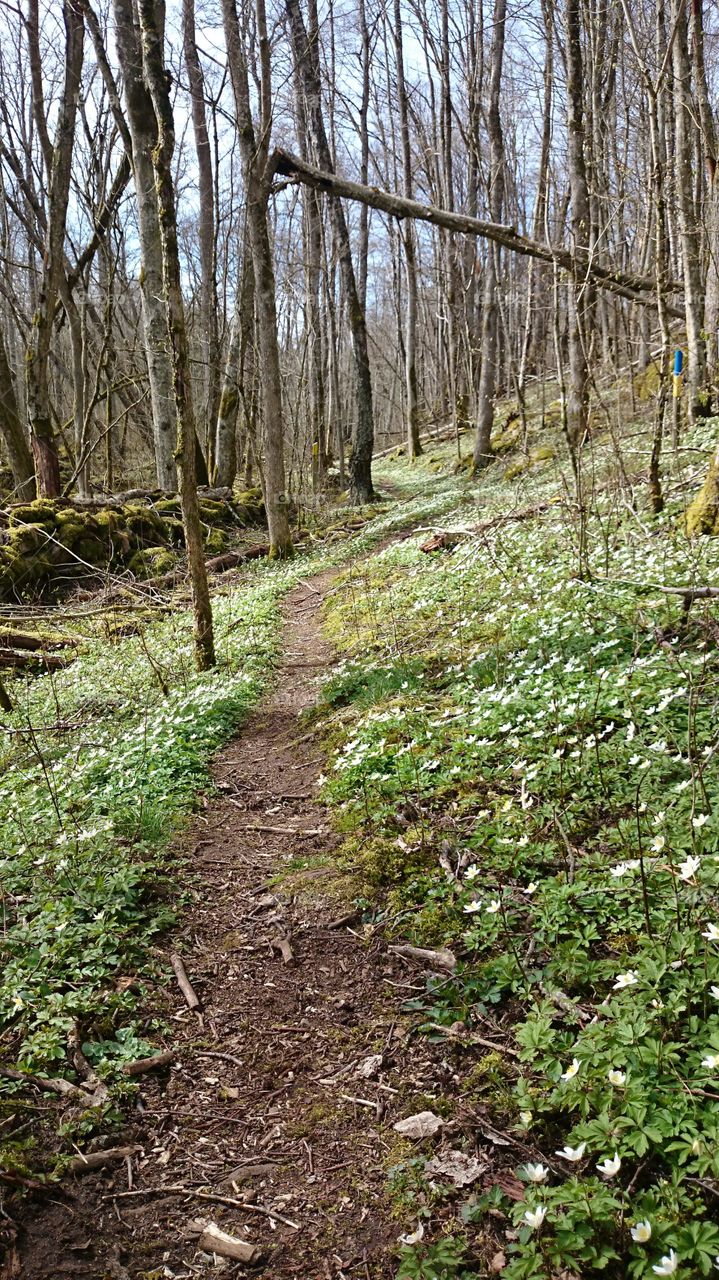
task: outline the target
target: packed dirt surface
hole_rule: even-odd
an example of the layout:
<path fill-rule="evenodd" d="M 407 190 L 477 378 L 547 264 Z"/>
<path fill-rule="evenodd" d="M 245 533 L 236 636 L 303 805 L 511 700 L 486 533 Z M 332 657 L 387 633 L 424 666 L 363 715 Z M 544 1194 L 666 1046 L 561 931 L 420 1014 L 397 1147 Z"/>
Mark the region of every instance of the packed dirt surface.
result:
<path fill-rule="evenodd" d="M 132 1116 L 123 1131 L 96 1145 L 135 1147 L 135 1152 L 99 1171 L 68 1177 L 57 1191 L 27 1201 L 16 1216 L 19 1230 L 0 1276 L 39 1280 L 60 1276 L 156 1280 L 218 1273 L 304 1280 L 380 1279 L 397 1275 L 397 1236 L 417 1226 L 392 1215 L 386 1179 L 400 1141 L 391 1124 L 417 1109 L 439 1074 L 452 1074 L 426 1046 L 420 1051 L 398 1009 L 401 1000 L 425 988 L 421 974 L 389 951 L 379 934 L 361 925 L 350 882 L 332 863 L 337 839 L 316 793 L 323 755 L 301 716 L 315 699 L 317 680 L 331 659 L 320 629 L 321 594 L 332 585 L 330 576 L 298 587 L 287 600 L 284 653 L 274 692 L 215 763 L 217 790 L 182 837 L 181 848 L 202 880 L 184 914 L 184 926 L 168 941 L 168 952 L 179 953 L 202 1008 L 191 1012 L 174 982 L 151 996 L 147 1020 L 157 1018 L 155 1039 L 176 1055 L 172 1066 L 142 1076 Z M 262 1250 L 254 1265 L 215 1258 L 197 1242 L 201 1219 Z"/>

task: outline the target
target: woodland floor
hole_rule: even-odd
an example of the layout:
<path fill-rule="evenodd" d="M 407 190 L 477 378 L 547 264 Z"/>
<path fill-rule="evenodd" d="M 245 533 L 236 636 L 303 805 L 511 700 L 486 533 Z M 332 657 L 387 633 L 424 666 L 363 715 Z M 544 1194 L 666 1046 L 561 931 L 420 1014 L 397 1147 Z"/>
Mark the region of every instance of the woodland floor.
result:
<path fill-rule="evenodd" d="M 178 1055 L 172 1068 L 143 1077 L 131 1120 L 106 1143 L 138 1146 L 129 1163 L 65 1180 L 52 1197 L 27 1201 L 2 1276 L 38 1280 L 62 1276 L 130 1279 L 248 1273 L 248 1267 L 202 1254 L 187 1227 L 201 1217 L 264 1249 L 253 1275 L 301 1280 L 353 1277 L 375 1280 L 396 1275 L 397 1236 L 417 1224 L 392 1218 L 385 1177 L 398 1141 L 392 1122 L 422 1108 L 421 1100 L 452 1073 L 435 1046 L 415 1041 L 396 1007 L 417 981 L 404 960 L 389 954 L 381 936 L 357 924 L 350 882 L 331 865 L 337 839 L 314 792 L 324 759 L 301 714 L 314 702 L 316 683 L 332 657 L 319 629 L 322 595 L 331 585 L 331 574 L 295 588 L 286 603 L 283 656 L 274 690 L 214 764 L 217 789 L 182 837 L 180 852 L 201 878 L 180 931 L 168 940 L 168 950 L 179 952 L 202 1003 L 202 1013 L 189 1012 L 177 987 L 155 990 L 147 1014 L 174 1028 L 164 1044 Z M 247 1203 L 247 1208 L 200 1200 L 190 1193 L 197 1190 Z M 382 1055 L 369 1079 L 360 1069 L 372 1055 Z M 284 959 L 277 945 L 281 938 L 292 950 Z"/>

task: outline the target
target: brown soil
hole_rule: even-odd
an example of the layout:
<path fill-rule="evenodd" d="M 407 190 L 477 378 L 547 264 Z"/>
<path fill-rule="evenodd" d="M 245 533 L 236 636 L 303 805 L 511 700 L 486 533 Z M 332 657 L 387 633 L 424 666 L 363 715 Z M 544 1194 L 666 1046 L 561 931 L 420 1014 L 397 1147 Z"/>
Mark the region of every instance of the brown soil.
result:
<path fill-rule="evenodd" d="M 397 1010 L 398 1000 L 424 989 L 423 978 L 396 957 L 354 910 L 352 885 L 332 860 L 338 841 L 315 794 L 323 756 L 300 716 L 314 701 L 317 678 L 330 656 L 320 634 L 319 611 L 327 577 L 297 588 L 286 604 L 285 654 L 274 692 L 215 763 L 218 789 L 182 839 L 182 848 L 201 875 L 197 895 L 170 947 L 180 954 L 202 1002 L 201 1014 L 188 1010 L 174 982 L 153 994 L 147 1024 L 171 1029 L 153 1034 L 178 1056 L 172 1068 L 142 1077 L 131 1120 L 104 1145 L 138 1145 L 130 1162 L 65 1181 L 60 1192 L 11 1206 L 20 1230 L 0 1275 L 39 1280 L 55 1277 L 180 1278 L 221 1270 L 227 1277 L 249 1274 L 242 1263 L 219 1261 L 200 1251 L 188 1226 L 198 1218 L 211 1219 L 226 1231 L 263 1248 L 263 1260 L 249 1273 L 278 1280 L 389 1279 L 397 1274 L 397 1235 L 417 1225 L 409 1212 L 394 1219 L 386 1190 L 388 1166 L 419 1154 L 392 1130 L 394 1120 L 432 1105 L 432 1086 L 452 1080 L 446 1049 L 418 1048 Z M 232 1206 L 195 1197 L 199 1191 L 241 1202 Z"/>

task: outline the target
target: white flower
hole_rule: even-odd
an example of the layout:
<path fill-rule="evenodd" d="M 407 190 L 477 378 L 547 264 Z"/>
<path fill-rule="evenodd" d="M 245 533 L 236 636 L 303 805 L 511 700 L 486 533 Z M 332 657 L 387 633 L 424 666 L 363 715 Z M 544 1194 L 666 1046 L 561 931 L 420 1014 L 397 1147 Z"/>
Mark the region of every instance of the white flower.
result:
<path fill-rule="evenodd" d="M 538 1205 L 534 1210 L 527 1210 L 524 1215 L 524 1219 L 533 1230 L 541 1227 L 547 1212 L 546 1207 L 542 1205 Z"/>
<path fill-rule="evenodd" d="M 493 900 L 486 908 L 486 914 L 495 914 L 499 912 L 501 908 L 501 904 L 499 900 Z"/>
<path fill-rule="evenodd" d="M 560 1157 L 571 1162 L 577 1162 L 582 1159 L 587 1145 L 584 1141 L 574 1148 L 568 1145 L 554 1153 Z"/>
<path fill-rule="evenodd" d="M 416 1230 L 414 1232 L 398 1236 L 398 1240 L 402 1245 L 411 1246 L 417 1244 L 423 1239 L 425 1231 L 423 1223 L 418 1223 Z"/>
<path fill-rule="evenodd" d="M 525 1168 L 525 1173 L 528 1181 L 532 1183 L 540 1183 L 545 1181 L 549 1173 L 549 1169 L 541 1163 L 528 1163 Z"/>
<path fill-rule="evenodd" d="M 473 863 L 464 871 L 464 879 L 471 882 L 475 880 L 478 876 L 480 874 L 479 869 L 475 863 Z"/>
<path fill-rule="evenodd" d="M 575 1057 L 570 1065 L 561 1075 L 561 1079 L 567 1081 L 575 1077 L 580 1069 L 581 1061 Z"/>
<path fill-rule="evenodd" d="M 15 1010 L 19 1011 L 24 1008 L 24 1003 L 21 997 L 16 994 L 13 998 L 13 1005 Z"/>
<path fill-rule="evenodd" d="M 709 820 L 709 816 L 705 814 L 701 814 L 697 816 L 692 818 L 692 826 L 696 829 L 701 829 Z"/>
<path fill-rule="evenodd" d="M 539 886 L 537 882 L 532 882 L 525 887 L 523 891 L 526 895 L 530 896 L 534 894 Z"/>
<path fill-rule="evenodd" d="M 621 990 L 636 984 L 639 981 L 637 971 L 628 971 L 618 975 L 613 986 L 613 990 Z"/>
<path fill-rule="evenodd" d="M 713 998 L 719 1000 L 719 986 L 713 985 L 710 989 L 710 993 Z"/>
<path fill-rule="evenodd" d="M 701 932 L 703 937 L 711 941 L 719 941 L 719 925 L 713 923 L 709 923 L 705 931 Z"/>
<path fill-rule="evenodd" d="M 625 875 L 628 869 L 628 864 L 625 862 L 621 862 L 609 870 L 612 878 L 619 878 Z"/>
<path fill-rule="evenodd" d="M 659 1264 L 653 1266 L 652 1269 L 654 1273 L 660 1276 L 668 1276 L 672 1275 L 677 1271 L 679 1263 L 679 1257 L 673 1249 L 668 1254 L 662 1257 Z"/>
<path fill-rule="evenodd" d="M 464 905 L 463 909 L 464 913 L 471 914 L 479 912 L 482 907 L 481 901 L 477 900 Z"/>
<path fill-rule="evenodd" d="M 607 1178 L 611 1178 L 617 1174 L 621 1166 L 621 1159 L 615 1151 L 613 1158 L 606 1158 L 602 1161 L 598 1162 L 596 1167 L 601 1174 Z"/>
<path fill-rule="evenodd" d="M 701 858 L 690 854 L 685 861 L 680 864 L 679 870 L 680 880 L 687 881 L 693 879 L 701 864 Z"/>
<path fill-rule="evenodd" d="M 658 835 L 651 841 L 651 849 L 655 852 L 660 852 L 665 847 L 666 839 L 663 835 Z"/>
<path fill-rule="evenodd" d="M 532 1121 L 533 1117 L 533 1113 L 529 1110 L 524 1110 L 520 1112 L 520 1118 L 521 1122 L 525 1127 L 529 1127 Z"/>
<path fill-rule="evenodd" d="M 702 1060 L 701 1065 L 709 1070 L 713 1070 L 719 1067 L 719 1055 L 709 1054 Z"/>
<path fill-rule="evenodd" d="M 661 825 L 665 819 L 665 812 L 660 810 L 655 816 L 653 820 L 654 825 L 657 826 Z"/>
<path fill-rule="evenodd" d="M 647 1243 L 651 1238 L 652 1232 L 651 1223 L 647 1220 L 637 1222 L 631 1229 L 631 1238 L 637 1243 Z"/>

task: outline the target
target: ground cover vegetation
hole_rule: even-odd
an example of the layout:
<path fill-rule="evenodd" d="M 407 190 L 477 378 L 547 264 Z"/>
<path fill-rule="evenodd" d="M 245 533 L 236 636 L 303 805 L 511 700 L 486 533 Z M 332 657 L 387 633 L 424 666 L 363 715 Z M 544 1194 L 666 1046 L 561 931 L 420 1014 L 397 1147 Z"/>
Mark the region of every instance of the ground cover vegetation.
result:
<path fill-rule="evenodd" d="M 716 581 L 719 553 L 716 541 L 685 537 L 686 478 L 711 440 L 712 423 L 686 435 L 665 511 L 654 519 L 613 480 L 610 441 L 595 449 L 592 509 L 582 525 L 554 461 L 509 482 L 517 468 L 497 465 L 482 493 L 481 511 L 468 519 L 467 489 L 457 480 L 457 512 L 441 525 L 456 534 L 428 554 L 426 529 L 350 568 L 330 602 L 327 625 L 344 655 L 324 693 L 326 726 L 334 752 L 323 787 L 346 834 L 346 863 L 357 868 L 368 917 L 415 946 L 450 949 L 459 960 L 454 974 L 436 973 L 412 1008 L 427 1034 L 465 1043 L 459 1071 L 468 1079 L 483 1064 L 490 1086 L 481 1091 L 478 1112 L 511 1140 L 510 1177 L 455 1200 L 448 1215 L 441 1187 L 420 1181 L 413 1206 L 425 1238 L 406 1246 L 398 1274 L 401 1278 L 487 1275 L 491 1260 L 512 1280 L 563 1275 L 708 1275 L 719 1266 L 717 1118 L 719 1055 L 719 870 L 716 622 L 710 607 L 661 590 Z M 648 443 L 640 434 L 624 462 L 631 475 Z M 420 489 L 428 472 L 420 461 L 413 474 Z"/>
<path fill-rule="evenodd" d="M 209 784 L 208 763 L 219 745 L 233 735 L 272 677 L 279 642 L 282 598 L 304 576 L 360 555 L 407 521 L 438 516 L 455 502 L 452 484 L 439 481 L 435 492 L 367 510 L 351 538 L 331 533 L 290 564 L 252 563 L 214 599 L 218 668 L 200 675 L 193 664 L 192 619 L 186 603 L 152 608 L 142 598 L 132 606 L 125 595 L 115 608 L 63 610 L 63 634 L 74 643 L 74 659 L 68 667 L 45 675 L 23 671 L 7 681 L 14 709 L 3 717 L 5 733 L 0 784 L 0 872 L 3 902 L 3 934 L 0 944 L 0 1022 L 3 1057 L 32 1072 L 61 1075 L 68 1067 L 68 1038 L 79 1025 L 86 1055 L 101 1077 L 120 1086 L 123 1065 L 151 1048 L 134 1017 L 144 976 L 158 972 L 154 941 L 182 909 L 169 842 Z M 18 1084 L 6 1083 L 3 1088 L 11 1102 Z"/>

